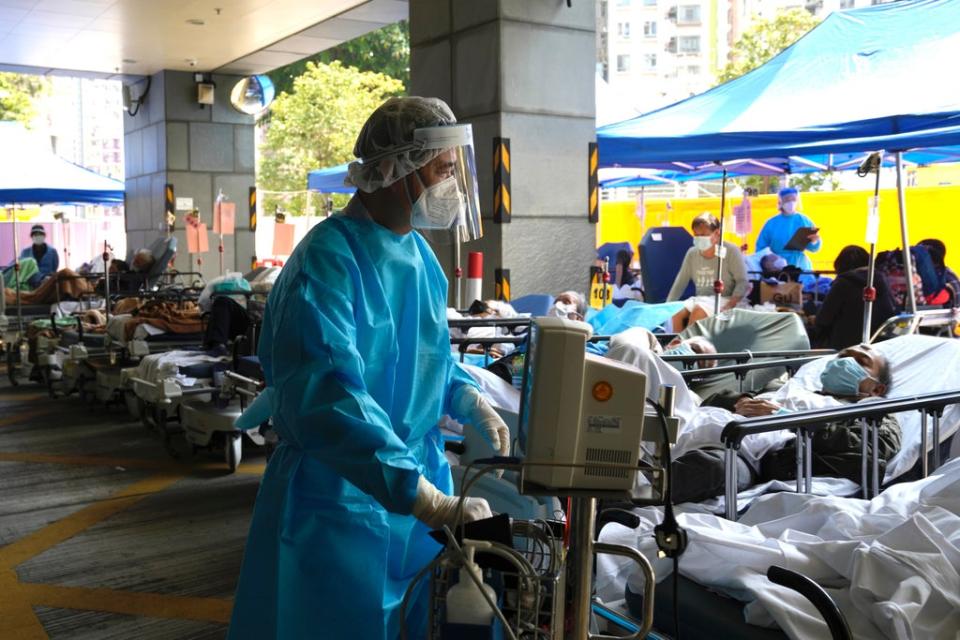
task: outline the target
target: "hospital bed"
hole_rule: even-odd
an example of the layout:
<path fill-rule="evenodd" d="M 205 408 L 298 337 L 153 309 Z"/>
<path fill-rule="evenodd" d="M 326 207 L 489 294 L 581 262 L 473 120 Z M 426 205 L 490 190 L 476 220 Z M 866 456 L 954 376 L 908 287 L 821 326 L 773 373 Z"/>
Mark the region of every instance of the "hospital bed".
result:
<path fill-rule="evenodd" d="M 142 323 L 131 340 L 125 334 L 125 324 L 129 316 L 111 315 L 108 320 L 103 350 L 98 349 L 92 352 L 84 348 L 71 348 L 66 355 L 63 367 L 76 370 L 75 376 L 94 381 L 92 398 L 106 406 L 118 401 L 124 402 L 133 417 L 140 417 L 142 413 L 131 390 L 131 371 L 143 357 L 177 348 L 200 348 L 204 332 L 182 333 L 168 333 Z M 171 302 L 181 306 L 184 302 L 197 300 L 200 292 L 196 287 L 171 287 L 155 291 L 139 293 L 136 298 L 148 301 Z"/>
<path fill-rule="evenodd" d="M 941 464 L 941 423 L 946 407 L 960 405 L 960 389 L 948 391 L 938 392 L 859 403 L 842 407 L 734 420 L 726 425 L 721 436 L 725 451 L 726 486 L 725 495 L 725 513 L 727 518 L 733 520 L 738 516 L 736 453 L 744 439 L 749 436 L 788 429 L 794 429 L 798 445 L 796 460 L 797 469 L 796 482 L 797 492 L 810 493 L 812 480 L 812 438 L 816 432 L 834 424 L 851 425 L 858 424 L 861 432 L 861 489 L 866 499 L 879 495 L 882 482 L 880 478 L 877 437 L 880 420 L 886 415 L 918 410 L 922 417 L 920 452 L 932 449 L 928 439 L 932 439 L 934 445 L 930 454 L 921 456 L 922 477 L 928 476 L 931 459 L 934 471 Z M 932 431 L 927 428 L 928 418 L 932 420 Z"/>
<path fill-rule="evenodd" d="M 957 337 L 957 329 L 960 324 L 960 308 L 950 308 L 946 309 L 939 309 L 919 310 L 914 313 L 901 313 L 886 320 L 872 336 L 870 342 L 873 343 L 904 335 L 923 334 L 949 338 Z"/>
<path fill-rule="evenodd" d="M 731 462 L 737 447 L 750 437 L 778 431 L 788 427 L 799 430 L 801 446 L 797 458 L 797 491 L 809 493 L 811 481 L 810 448 L 802 446 L 810 441 L 807 436 L 828 423 L 847 422 L 862 430 L 864 448 L 869 441 L 876 452 L 875 435 L 877 422 L 881 416 L 894 414 L 901 426 L 903 439 L 900 453 L 888 462 L 886 473 L 882 478 L 876 458 L 863 454 L 861 458 L 861 486 L 865 496 L 872 496 L 871 503 L 890 504 L 894 508 L 880 513 L 901 513 L 896 496 L 927 479 L 936 480 L 946 459 L 960 420 L 960 346 L 954 341 L 921 336 L 909 336 L 875 346 L 889 359 L 893 369 L 895 397 L 809 412 L 730 421 L 720 438 L 727 453 L 727 489 L 722 504 L 728 522 L 735 522 L 742 501 L 736 494 L 737 469 Z M 708 631 L 716 637 L 783 638 L 783 633 L 752 626 L 726 626 L 730 619 L 738 625 L 743 622 L 742 603 L 713 594 L 694 582 L 682 578 L 680 582 L 681 601 L 684 605 L 683 632 L 694 635 Z M 839 497 L 817 498 L 808 494 L 788 492 L 759 497 L 739 520 L 747 526 L 760 522 L 757 511 L 764 509 L 774 514 L 771 518 L 790 519 L 796 505 L 811 504 L 811 519 L 817 522 L 857 522 L 841 512 L 833 521 L 813 506 L 827 500 L 834 505 L 862 505 L 864 500 Z M 689 522 L 707 524 L 716 529 L 718 540 L 730 539 L 731 525 L 723 525 L 709 512 L 715 505 L 686 505 L 691 511 Z M 780 538 L 759 544 L 752 551 L 747 541 L 733 538 L 724 552 L 758 558 L 768 553 L 771 546 L 792 543 L 793 538 Z M 819 378 L 823 361 L 815 361 L 802 367 L 783 391 L 788 392 Z M 635 530 L 610 536 L 612 541 L 634 540 L 639 545 L 644 536 Z M 899 480 L 915 466 L 921 481 L 905 484 Z M 717 567 L 716 576 L 738 574 L 735 560 L 729 568 Z M 614 579 L 609 584 L 607 596 L 619 588 L 622 595 L 623 584 Z M 637 608 L 636 595 L 627 590 L 627 606 Z M 960 461 L 953 459 L 948 467 L 960 473 Z M 692 567 L 709 567 L 696 559 Z M 862 625 L 862 620 L 855 619 L 851 627 Z M 764 507 L 783 502 L 783 508 Z M 930 370 L 937 370 L 941 375 L 930 377 Z M 834 565 L 842 565 L 847 560 L 837 559 Z M 950 496 L 955 508 L 956 490 Z M 754 567 L 762 573 L 767 567 Z"/>
<path fill-rule="evenodd" d="M 772 494 L 752 505 L 739 522 L 691 511 L 679 517 L 691 540 L 686 559 L 681 559 L 676 602 L 671 591 L 673 575 L 659 584 L 655 592 L 655 629 L 672 632 L 672 607 L 679 603 L 681 631 L 684 637 L 729 637 L 764 640 L 837 636 L 833 625 L 828 631 L 813 618 L 810 605 L 779 586 L 784 583 L 769 577 L 770 566 L 784 565 L 793 567 L 821 589 L 820 601 L 832 604 L 846 624 L 846 638 L 952 638 L 960 625 L 960 610 L 949 604 L 957 592 L 947 585 L 960 569 L 955 553 L 955 532 L 960 523 L 960 506 L 955 499 L 960 488 L 960 460 L 955 460 L 920 481 L 890 486 L 871 500 L 823 497 L 786 493 Z M 601 539 L 615 544 L 630 541 L 645 555 L 652 552 L 645 533 L 657 517 L 647 509 L 631 513 L 635 521 L 620 516 L 601 533 Z M 636 616 L 643 611 L 640 578 L 606 563 L 600 570 L 603 580 L 617 576 L 602 586 L 605 594 L 624 593 L 626 610 Z M 658 577 L 665 566 L 657 564 Z"/>
<path fill-rule="evenodd" d="M 56 318 L 68 315 L 79 309 L 95 309 L 103 308 L 103 301 L 89 294 L 83 294 L 79 300 L 62 298 L 59 285 L 53 288 L 55 295 L 53 302 L 25 305 L 4 309 L 0 299 L 0 315 L 4 321 L 0 327 L 2 331 L 2 341 L 4 345 L 8 379 L 14 387 L 22 380 L 33 380 L 50 387 L 50 381 L 59 373 L 59 362 L 55 352 L 60 341 L 59 336 L 35 341 L 25 349 L 21 346 L 26 343 L 27 330 L 36 323 L 49 323 L 53 329 L 57 330 Z M 97 273 L 70 275 L 59 273 L 54 276 L 58 281 L 73 280 L 104 280 L 104 273 Z M 17 315 L 13 317 L 3 316 L 7 309 L 16 311 Z"/>
<path fill-rule="evenodd" d="M 709 339 L 719 352 L 758 352 L 787 353 L 809 352 L 810 342 L 802 321 L 798 315 L 791 313 L 778 313 L 760 312 L 738 308 L 702 320 L 686 328 L 679 336 L 683 339 L 698 336 Z M 714 375 L 693 385 L 692 390 L 702 397 L 726 390 L 742 389 L 748 391 L 759 391 L 785 373 L 785 367 L 771 367 L 753 372 L 747 381 L 738 380 L 735 371 L 727 371 L 722 375 Z M 737 362 L 720 360 L 719 365 L 734 364 Z"/>
<path fill-rule="evenodd" d="M 127 369 L 122 372 L 122 378 L 130 387 L 144 425 L 162 435 L 167 451 L 176 457 L 181 455 L 171 437 L 182 434 L 191 455 L 203 449 L 222 452 L 230 471 L 236 470 L 243 454 L 243 440 L 248 439 L 258 446 L 265 445 L 264 436 L 257 430 L 240 431 L 234 425 L 244 408 L 247 398 L 256 394 L 264 386 L 256 377 L 259 366 L 251 352 L 257 343 L 259 325 L 252 316 L 247 333 L 231 341 L 232 357 L 218 357 L 195 351 L 175 350 L 144 356 L 134 370 Z M 250 291 L 220 291 L 213 295 L 230 297 L 242 295 L 249 299 L 254 294 Z"/>

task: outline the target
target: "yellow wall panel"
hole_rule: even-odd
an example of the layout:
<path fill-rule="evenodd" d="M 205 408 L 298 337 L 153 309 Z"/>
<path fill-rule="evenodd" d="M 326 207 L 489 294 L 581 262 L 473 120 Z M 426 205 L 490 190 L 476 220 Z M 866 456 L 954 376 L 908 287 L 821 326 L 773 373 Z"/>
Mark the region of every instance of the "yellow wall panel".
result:
<path fill-rule="evenodd" d="M 814 192 L 801 194 L 802 211 L 820 227 L 823 243 L 819 252 L 810 255 L 815 268 L 831 270 L 834 258 L 845 245 L 854 244 L 865 246 L 867 203 L 872 191 L 844 192 Z M 955 271 L 960 271 L 960 186 L 910 188 L 905 192 L 909 235 L 912 245 L 923 238 L 938 237 L 947 245 L 947 264 Z M 636 213 L 636 201 L 604 201 L 601 208 L 600 222 L 597 228 L 597 245 L 607 242 L 629 242 L 635 247 L 642 236 L 641 222 Z M 682 226 L 687 228 L 694 217 L 706 211 L 719 214 L 720 198 L 697 198 L 699 199 L 646 200 L 646 226 Z M 901 245 L 898 205 L 896 190 L 881 190 L 880 199 L 881 224 L 878 251 L 896 248 Z M 750 254 L 755 250 L 756 238 L 765 220 L 776 214 L 776 195 L 764 195 L 752 199 L 753 232 L 744 238 Z M 727 200 L 727 228 L 732 231 L 732 207 L 740 202 L 739 198 Z M 724 235 L 727 240 L 741 244 L 741 238 L 729 232 Z"/>

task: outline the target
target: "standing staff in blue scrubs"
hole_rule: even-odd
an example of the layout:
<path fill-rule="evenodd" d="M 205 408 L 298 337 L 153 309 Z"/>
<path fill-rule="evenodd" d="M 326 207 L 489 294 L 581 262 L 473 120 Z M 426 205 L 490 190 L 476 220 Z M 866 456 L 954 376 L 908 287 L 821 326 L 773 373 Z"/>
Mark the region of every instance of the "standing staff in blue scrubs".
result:
<path fill-rule="evenodd" d="M 43 280 L 56 274 L 59 268 L 59 256 L 57 250 L 46 243 L 46 233 L 43 225 L 36 224 L 31 227 L 31 235 L 32 245 L 22 250 L 19 260 L 32 259 L 36 261 L 38 272 L 31 277 L 28 283 L 33 288 L 37 288 Z"/>
<path fill-rule="evenodd" d="M 779 214 L 769 219 L 762 228 L 758 237 L 756 248 L 757 253 L 768 246 L 774 254 L 784 258 L 788 264 L 799 268 L 803 271 L 813 271 L 813 265 L 805 251 L 816 252 L 820 249 L 821 241 L 819 233 L 808 236 L 809 243 L 804 251 L 792 250 L 785 249 L 797 230 L 802 227 L 816 227 L 809 217 L 799 212 L 800 204 L 798 189 L 791 187 L 785 187 L 780 190 L 778 196 L 778 204 Z"/>
<path fill-rule="evenodd" d="M 444 413 L 481 431 L 499 454 L 509 453 L 509 431 L 465 372 L 452 360 L 446 316 L 448 282 L 419 228 L 437 238 L 476 239 L 481 231 L 471 126 L 458 124 L 448 106 L 436 98 L 391 98 L 371 115 L 357 139 L 347 181 L 359 189 L 342 213 L 316 225 L 294 251 L 273 288 L 266 307 L 259 353 L 268 386 L 267 400 L 280 444 L 269 462 L 257 497 L 228 637 L 234 639 L 361 638 L 365 640 L 392 640 L 399 636 L 399 607 L 411 579 L 441 549 L 428 535 L 429 530 L 455 524 L 458 498 L 452 497 L 452 481 L 437 423 Z M 407 614 L 409 638 L 422 638 L 426 633 L 428 581 L 421 581 Z M 491 516 L 484 499 L 467 498 L 463 513 L 467 521 Z"/>

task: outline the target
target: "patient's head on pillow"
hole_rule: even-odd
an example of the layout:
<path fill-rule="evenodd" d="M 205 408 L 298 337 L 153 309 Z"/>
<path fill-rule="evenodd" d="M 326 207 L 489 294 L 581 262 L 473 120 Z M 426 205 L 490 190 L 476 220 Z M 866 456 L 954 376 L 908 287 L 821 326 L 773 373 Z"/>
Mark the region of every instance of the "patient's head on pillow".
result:
<path fill-rule="evenodd" d="M 700 336 L 695 336 L 686 339 L 676 338 L 669 343 L 664 353 L 685 353 L 687 348 L 695 354 L 716 354 L 717 350 L 714 344 L 707 338 Z M 697 368 L 711 368 L 717 366 L 717 360 L 701 360 L 697 362 Z"/>
<path fill-rule="evenodd" d="M 555 299 L 555 304 L 559 309 L 567 318 L 581 321 L 586 317 L 587 307 L 586 299 L 580 293 L 571 290 L 565 291 L 557 295 Z"/>
<path fill-rule="evenodd" d="M 884 397 L 888 395 L 893 386 L 893 382 L 890 363 L 885 356 L 868 344 L 849 347 L 839 352 L 836 358 L 829 362 L 821 377 L 825 392 L 835 395 L 851 397 Z M 847 390 L 840 389 L 839 381 L 846 377 L 851 388 Z"/>
<path fill-rule="evenodd" d="M 148 249 L 141 249 L 136 252 L 132 261 L 132 270 L 139 272 L 147 272 L 151 270 L 156 260 L 152 252 Z"/>

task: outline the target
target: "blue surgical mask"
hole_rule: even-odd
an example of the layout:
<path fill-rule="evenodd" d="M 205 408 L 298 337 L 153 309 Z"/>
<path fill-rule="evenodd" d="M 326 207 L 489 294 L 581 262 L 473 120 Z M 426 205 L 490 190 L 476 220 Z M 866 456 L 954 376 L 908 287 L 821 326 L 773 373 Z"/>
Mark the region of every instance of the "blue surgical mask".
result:
<path fill-rule="evenodd" d="M 664 355 L 692 355 L 696 353 L 686 342 L 681 342 L 680 344 L 674 347 L 665 350 Z"/>
<path fill-rule="evenodd" d="M 820 379 L 824 391 L 833 395 L 848 397 L 856 397 L 860 395 L 860 384 L 863 380 L 871 377 L 867 371 L 852 357 L 843 357 L 829 361 L 822 372 Z"/>
<path fill-rule="evenodd" d="M 704 252 L 709 250 L 713 245 L 712 236 L 693 236 L 693 244 L 695 248 L 699 251 Z"/>
<path fill-rule="evenodd" d="M 664 355 L 692 355 L 696 353 L 686 342 L 681 342 L 680 344 L 664 351 Z M 680 371 L 684 370 L 691 363 L 684 361 L 676 361 L 673 360 L 665 362 L 672 367 Z"/>

